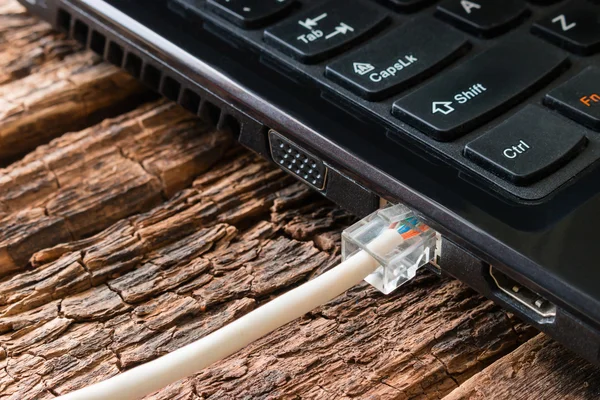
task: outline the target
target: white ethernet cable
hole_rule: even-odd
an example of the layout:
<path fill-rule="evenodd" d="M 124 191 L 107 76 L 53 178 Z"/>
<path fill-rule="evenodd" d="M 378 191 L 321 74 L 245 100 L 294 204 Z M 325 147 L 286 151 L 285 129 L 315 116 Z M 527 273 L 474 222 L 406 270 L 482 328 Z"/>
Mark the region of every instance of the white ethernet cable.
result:
<path fill-rule="evenodd" d="M 103 400 L 107 399 L 130 400 L 139 399 L 179 380 L 198 372 L 204 368 L 238 351 L 254 341 L 340 295 L 367 277 L 367 281 L 382 291 L 387 293 L 413 277 L 417 269 L 433 260 L 439 235 L 420 222 L 410 210 L 402 205 L 397 205 L 376 212 L 346 230 L 343 235 L 343 262 L 331 270 L 280 296 L 259 308 L 199 340 L 157 359 L 127 371 L 107 380 L 59 397 L 58 400 Z"/>

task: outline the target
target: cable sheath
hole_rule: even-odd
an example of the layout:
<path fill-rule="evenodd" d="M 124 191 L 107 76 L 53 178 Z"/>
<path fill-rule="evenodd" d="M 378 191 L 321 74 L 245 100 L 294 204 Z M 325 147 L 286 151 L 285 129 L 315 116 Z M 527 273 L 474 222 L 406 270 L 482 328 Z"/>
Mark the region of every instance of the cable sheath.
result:
<path fill-rule="evenodd" d="M 203 338 L 150 362 L 124 372 L 109 379 L 59 397 L 59 400 L 104 400 L 108 399 L 133 400 L 142 398 L 168 385 L 193 374 L 214 363 L 233 354 L 258 339 L 329 301 L 356 285 L 377 268 L 378 262 L 364 251 L 360 252 L 323 274 L 288 292 Z M 369 248 L 377 253 L 385 254 L 402 243 L 403 239 L 394 229 L 388 229 L 370 243 Z"/>

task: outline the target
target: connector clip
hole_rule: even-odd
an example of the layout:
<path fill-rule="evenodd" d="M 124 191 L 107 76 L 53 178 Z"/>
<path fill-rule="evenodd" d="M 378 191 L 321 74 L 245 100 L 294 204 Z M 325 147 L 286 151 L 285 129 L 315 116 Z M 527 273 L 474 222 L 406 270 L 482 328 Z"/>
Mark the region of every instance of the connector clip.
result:
<path fill-rule="evenodd" d="M 415 277 L 417 270 L 435 259 L 441 238 L 440 234 L 421 222 L 414 212 L 402 204 L 392 206 L 378 210 L 345 230 L 342 235 L 342 256 L 344 260 L 361 250 L 366 251 L 380 263 L 379 267 L 369 276 L 365 280 L 384 294 L 388 294 L 397 288 Z M 404 240 L 402 244 L 387 254 L 377 254 L 368 248 L 369 243 L 384 231 L 391 228 L 395 229 Z"/>

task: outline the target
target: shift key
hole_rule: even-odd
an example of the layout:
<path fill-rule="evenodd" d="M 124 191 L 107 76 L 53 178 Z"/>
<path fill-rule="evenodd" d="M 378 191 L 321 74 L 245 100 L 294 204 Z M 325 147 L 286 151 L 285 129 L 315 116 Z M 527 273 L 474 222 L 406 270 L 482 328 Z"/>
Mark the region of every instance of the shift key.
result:
<path fill-rule="evenodd" d="M 510 108 L 554 79 L 567 66 L 568 61 L 565 53 L 546 44 L 533 37 L 521 36 L 509 39 L 445 73 L 441 74 L 432 81 L 398 100 L 394 103 L 392 112 L 395 116 L 440 141 L 449 141 L 468 133 Z"/>

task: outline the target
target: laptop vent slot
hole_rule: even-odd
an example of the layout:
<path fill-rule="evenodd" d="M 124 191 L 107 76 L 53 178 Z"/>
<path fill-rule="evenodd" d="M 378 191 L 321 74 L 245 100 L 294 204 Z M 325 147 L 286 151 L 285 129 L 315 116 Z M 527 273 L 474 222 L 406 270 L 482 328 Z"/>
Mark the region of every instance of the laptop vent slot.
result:
<path fill-rule="evenodd" d="M 89 29 L 88 25 L 79 20 L 76 20 L 73 29 L 73 38 L 82 45 L 87 47 L 88 36 L 89 34 Z"/>
<path fill-rule="evenodd" d="M 106 37 L 98 32 L 97 31 L 93 31 L 91 36 L 90 45 L 90 49 L 96 53 L 102 56 L 103 56 L 105 51 L 106 45 Z"/>
<path fill-rule="evenodd" d="M 72 18 L 70 13 L 63 9 L 59 9 L 57 15 L 57 28 L 61 31 L 65 33 L 69 33 L 70 31 L 71 24 Z"/>
<path fill-rule="evenodd" d="M 128 53 L 126 57 L 124 68 L 129 74 L 138 79 L 141 77 L 142 69 L 142 61 L 139 57 L 132 53 Z"/>
<path fill-rule="evenodd" d="M 218 127 L 229 132 L 236 138 L 240 138 L 239 137 L 241 133 L 241 126 L 238 120 L 234 117 L 229 114 L 226 114 L 222 119 L 221 125 Z"/>
<path fill-rule="evenodd" d="M 167 98 L 173 101 L 177 101 L 181 90 L 181 84 L 170 76 L 165 76 L 162 82 L 159 92 Z"/>
<path fill-rule="evenodd" d="M 123 63 L 124 53 L 123 47 L 118 44 L 114 42 L 110 42 L 108 48 L 106 55 L 106 60 L 116 66 L 121 67 Z"/>
<path fill-rule="evenodd" d="M 146 63 L 143 69 L 142 79 L 141 77 L 142 82 L 146 84 L 150 88 L 158 93 L 162 76 L 161 72 L 155 67 L 151 64 Z"/>
<path fill-rule="evenodd" d="M 208 101 L 206 101 L 201 104 L 199 114 L 203 119 L 209 122 L 214 125 L 218 125 L 221 115 L 221 110 L 218 106 Z"/>
<path fill-rule="evenodd" d="M 189 111 L 197 115 L 199 112 L 201 102 L 201 98 L 198 94 L 193 91 L 189 89 L 185 89 L 182 93 L 182 95 L 179 101 L 180 105 Z"/>
<path fill-rule="evenodd" d="M 102 29 L 96 30 L 94 24 L 89 24 L 84 16 L 80 16 L 76 11 L 58 8 L 56 19 L 57 28 L 62 31 L 112 64 L 122 68 L 134 77 L 140 80 L 151 89 L 161 94 L 167 98 L 177 103 L 190 112 L 200 116 L 209 123 L 237 134 L 241 131 L 241 126 L 237 118 L 221 110 L 220 106 L 202 96 L 195 90 L 189 87 L 193 85 L 190 81 L 185 83 L 180 80 L 166 74 L 165 69 L 153 62 L 144 55 L 126 45 L 122 45 L 120 40 Z M 212 97 L 210 93 L 206 93 L 206 97 Z"/>

